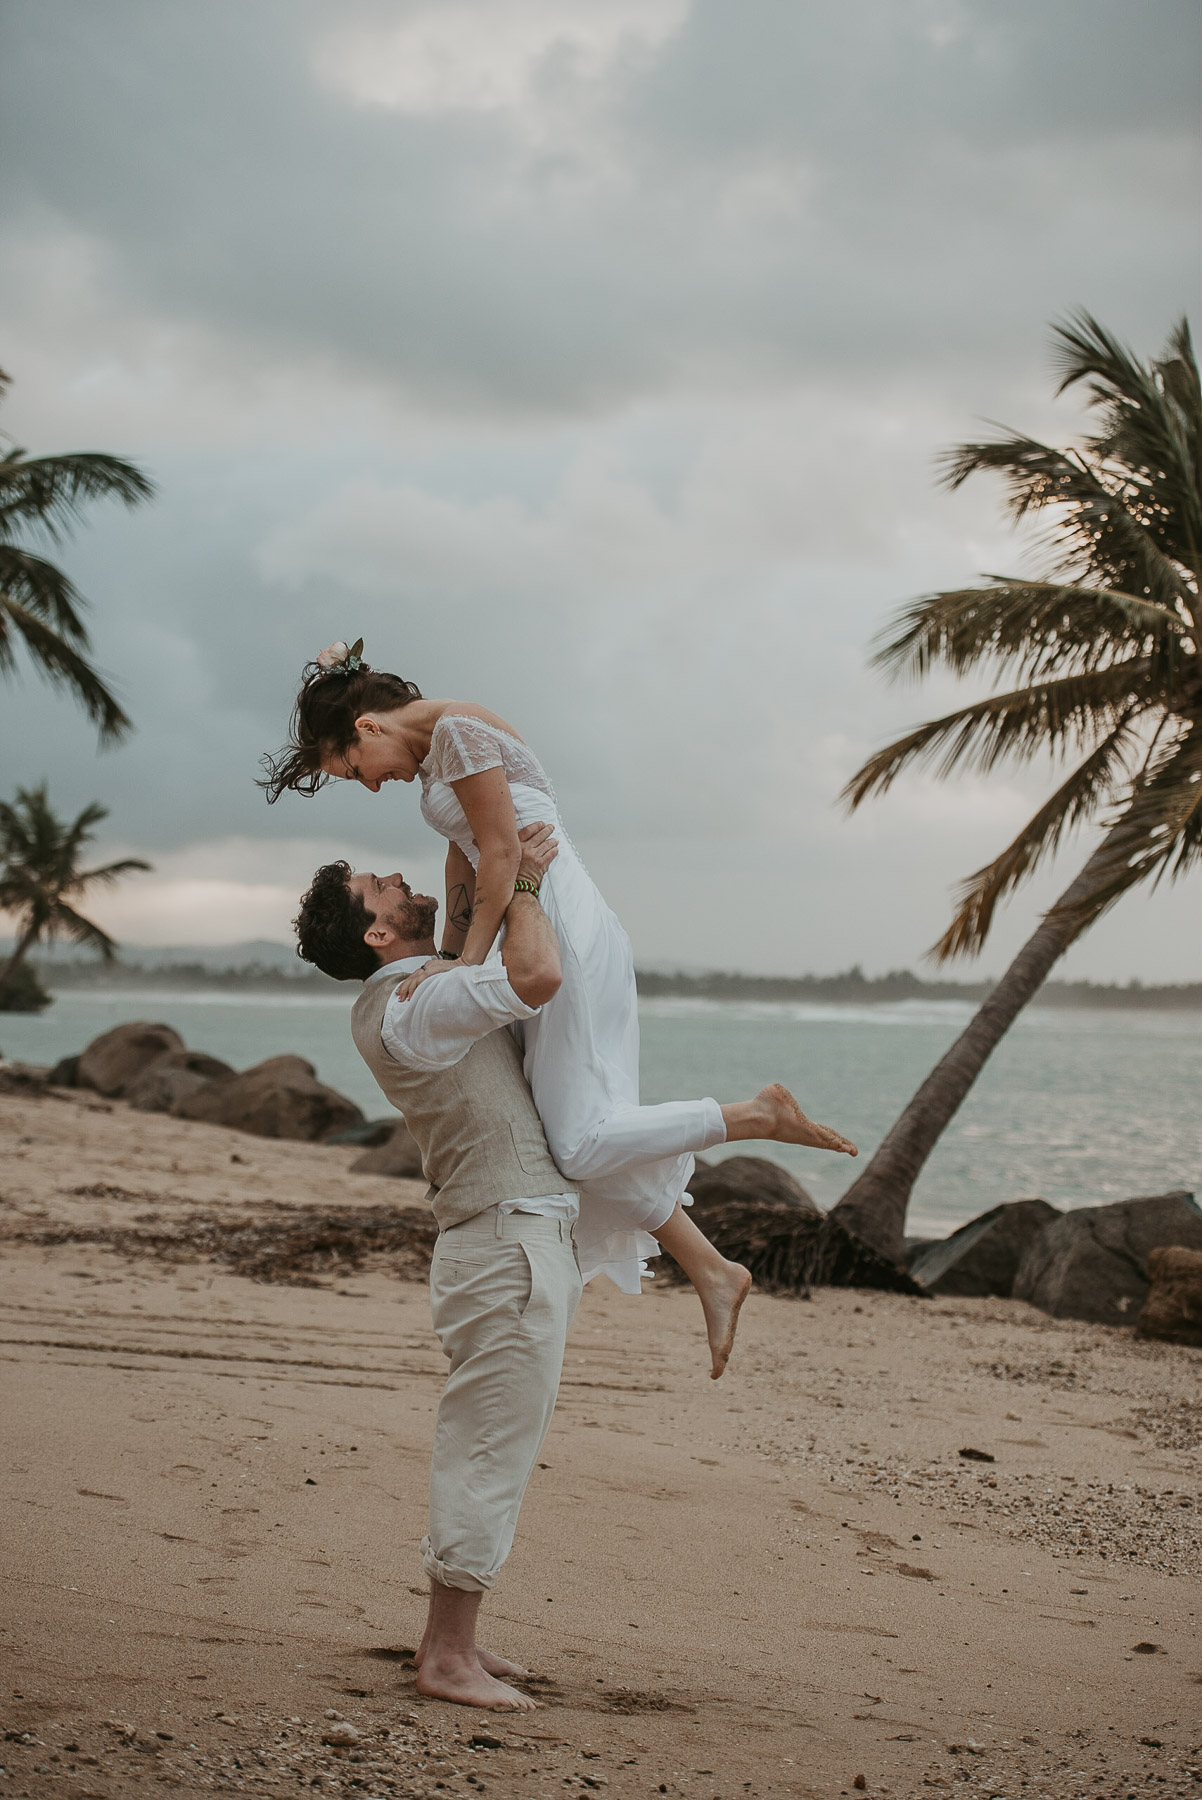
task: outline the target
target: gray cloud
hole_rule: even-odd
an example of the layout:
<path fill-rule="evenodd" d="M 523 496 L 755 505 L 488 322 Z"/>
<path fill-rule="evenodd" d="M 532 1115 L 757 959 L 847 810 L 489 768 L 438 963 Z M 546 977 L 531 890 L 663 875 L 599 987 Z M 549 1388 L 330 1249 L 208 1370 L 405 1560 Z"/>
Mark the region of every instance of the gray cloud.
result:
<path fill-rule="evenodd" d="M 331 636 L 353 630 L 433 692 L 481 698 L 510 716 L 546 756 L 574 829 L 646 954 L 767 967 L 911 960 L 939 930 L 949 882 L 993 853 L 1039 788 L 1037 775 L 935 792 L 917 783 L 849 827 L 832 808 L 840 783 L 870 746 L 951 695 L 886 692 L 864 668 L 864 644 L 896 601 L 1020 558 L 986 485 L 949 499 L 931 488 L 931 453 L 986 414 L 1065 436 L 1077 415 L 1050 403 L 1045 321 L 1081 301 L 1150 352 L 1197 288 L 1195 3 L 870 0 L 807 8 L 779 0 L 438 0 L 438 5 L 212 0 L 203 7 L 12 0 L 0 73 L 0 228 L 7 251 L 0 359 L 18 378 L 3 423 L 34 447 L 98 443 L 149 463 L 162 497 L 135 516 L 100 515 L 65 555 L 94 608 L 98 652 L 128 693 L 139 735 L 99 761 L 86 727 L 34 681 L 7 691 L 0 735 L 7 781 L 49 776 L 62 805 L 103 797 L 116 839 L 163 859 L 180 883 L 206 866 L 250 892 L 344 840 L 381 863 L 431 854 L 414 806 L 343 792 L 267 810 L 252 783 L 260 752 L 280 742 L 298 665 Z M 729 954 L 710 890 L 712 868 L 737 869 L 748 893 L 789 895 Z M 1149 970 L 1147 944 L 1107 924 L 1095 965 Z M 1184 915 L 1168 907 L 1156 954 L 1175 965 L 1196 951 Z M 885 870 L 890 907 L 871 904 Z"/>

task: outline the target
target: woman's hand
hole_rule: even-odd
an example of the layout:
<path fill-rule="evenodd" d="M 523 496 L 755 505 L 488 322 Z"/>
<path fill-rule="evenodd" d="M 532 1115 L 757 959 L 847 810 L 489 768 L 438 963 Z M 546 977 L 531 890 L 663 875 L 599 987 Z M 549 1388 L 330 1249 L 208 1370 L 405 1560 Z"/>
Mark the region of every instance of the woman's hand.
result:
<path fill-rule="evenodd" d="M 394 991 L 395 997 L 407 1001 L 424 981 L 439 973 L 444 972 L 456 966 L 454 962 L 437 958 L 433 958 L 424 963 L 420 968 L 404 978 Z"/>
<path fill-rule="evenodd" d="M 547 869 L 558 855 L 558 846 L 554 840 L 554 826 L 545 822 L 539 822 L 521 828 L 518 833 L 521 850 L 521 859 L 516 879 L 523 879 L 539 884 Z"/>

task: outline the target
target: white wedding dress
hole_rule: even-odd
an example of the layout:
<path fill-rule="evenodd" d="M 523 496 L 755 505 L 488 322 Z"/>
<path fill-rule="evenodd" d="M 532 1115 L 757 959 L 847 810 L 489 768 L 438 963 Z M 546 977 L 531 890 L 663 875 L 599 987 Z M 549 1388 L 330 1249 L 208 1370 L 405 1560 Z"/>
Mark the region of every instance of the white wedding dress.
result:
<path fill-rule="evenodd" d="M 529 747 L 508 732 L 469 715 L 445 714 L 434 727 L 429 754 L 420 766 L 423 816 L 435 831 L 460 847 L 475 868 L 479 853 L 451 782 L 500 766 L 509 783 L 519 827 L 544 820 L 554 825 L 559 854 L 543 878 L 540 898 L 560 942 L 563 978 L 557 995 L 523 1026 L 525 1069 L 553 1156 L 567 1177 L 580 1187 L 580 1216 L 575 1233 L 584 1280 L 604 1272 L 626 1293 L 638 1293 L 646 1258 L 660 1253 L 649 1231 L 665 1223 L 678 1203 L 690 1204 L 686 1189 L 695 1165 L 692 1152 L 725 1140 L 721 1112 L 714 1099 L 649 1106 L 639 1105 L 639 1031 L 632 950 L 627 934 L 593 882 L 562 826 L 552 785 Z"/>

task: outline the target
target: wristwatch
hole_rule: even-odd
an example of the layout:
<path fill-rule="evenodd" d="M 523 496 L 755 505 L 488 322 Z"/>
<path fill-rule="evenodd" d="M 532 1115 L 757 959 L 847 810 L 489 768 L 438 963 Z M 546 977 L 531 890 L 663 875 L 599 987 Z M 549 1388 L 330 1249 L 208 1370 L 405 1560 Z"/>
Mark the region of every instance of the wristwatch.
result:
<path fill-rule="evenodd" d="M 436 954 L 440 960 L 453 961 L 459 959 L 459 952 L 443 949 L 439 949 Z"/>

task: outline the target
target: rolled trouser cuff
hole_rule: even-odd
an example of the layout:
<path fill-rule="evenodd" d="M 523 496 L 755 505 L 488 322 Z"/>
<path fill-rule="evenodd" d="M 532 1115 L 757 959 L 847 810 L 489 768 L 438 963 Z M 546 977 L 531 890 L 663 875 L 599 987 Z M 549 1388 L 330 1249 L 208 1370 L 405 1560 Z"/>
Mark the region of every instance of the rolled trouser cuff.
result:
<path fill-rule="evenodd" d="M 429 1535 L 425 1535 L 421 1541 L 420 1550 L 423 1571 L 428 1578 L 444 1586 L 471 1592 L 488 1592 L 492 1587 L 495 1577 L 491 1576 L 483 1577 L 439 1559 L 434 1553 Z"/>

